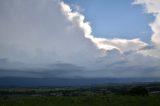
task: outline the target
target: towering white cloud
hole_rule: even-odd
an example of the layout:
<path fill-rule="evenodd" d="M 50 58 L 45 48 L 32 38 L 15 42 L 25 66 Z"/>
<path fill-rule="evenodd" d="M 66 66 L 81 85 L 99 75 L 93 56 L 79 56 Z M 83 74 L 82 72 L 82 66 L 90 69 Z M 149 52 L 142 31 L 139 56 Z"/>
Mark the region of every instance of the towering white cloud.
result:
<path fill-rule="evenodd" d="M 46 0 L 45 2 L 42 0 L 33 0 L 35 1 L 30 0 L 24 1 L 26 0 L 17 0 L 13 1 L 7 0 L 2 0 L 1 3 L 0 10 L 1 14 L 0 19 L 0 24 L 1 22 L 0 29 L 0 58 L 4 58 L 12 62 L 20 62 L 30 64 L 50 64 L 58 62 L 70 63 L 74 63 L 78 65 L 85 65 L 87 66 L 90 61 L 95 58 L 95 55 L 99 55 L 96 53 L 99 52 L 96 47 L 91 40 L 85 37 L 84 35 L 88 34 L 90 26 L 83 22 L 83 16 L 79 15 L 79 13 L 72 13 L 69 6 L 66 5 L 58 0 Z"/>
<path fill-rule="evenodd" d="M 155 17 L 155 21 L 152 23 L 150 25 L 152 29 L 152 30 L 154 33 L 152 36 L 152 40 L 155 44 L 159 45 L 160 43 L 160 0 L 136 0 L 135 3 L 136 4 L 143 4 L 145 6 L 146 12 L 153 14 Z"/>
<path fill-rule="evenodd" d="M 154 23 L 153 21 L 150 25 L 150 26 L 153 32 L 153 34 L 151 38 L 151 40 L 153 43 L 155 47 L 152 49 L 147 50 L 143 51 L 144 54 L 160 58 L 160 53 L 159 55 L 160 49 L 160 0 L 135 0 L 134 4 L 140 4 L 144 5 L 146 12 L 149 13 L 153 14 L 155 17 Z"/>

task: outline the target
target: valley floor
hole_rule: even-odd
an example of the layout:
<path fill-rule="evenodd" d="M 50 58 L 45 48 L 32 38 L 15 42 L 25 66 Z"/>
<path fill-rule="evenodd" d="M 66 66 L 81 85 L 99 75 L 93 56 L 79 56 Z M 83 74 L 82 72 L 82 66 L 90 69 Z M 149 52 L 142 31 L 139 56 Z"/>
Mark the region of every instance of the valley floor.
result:
<path fill-rule="evenodd" d="M 106 96 L 108 95 L 104 96 L 67 96 L 46 96 L 5 96 L 0 98 L 0 106 L 160 106 L 160 96 L 130 96 L 124 95 L 126 96 L 116 95 L 110 95 Z"/>

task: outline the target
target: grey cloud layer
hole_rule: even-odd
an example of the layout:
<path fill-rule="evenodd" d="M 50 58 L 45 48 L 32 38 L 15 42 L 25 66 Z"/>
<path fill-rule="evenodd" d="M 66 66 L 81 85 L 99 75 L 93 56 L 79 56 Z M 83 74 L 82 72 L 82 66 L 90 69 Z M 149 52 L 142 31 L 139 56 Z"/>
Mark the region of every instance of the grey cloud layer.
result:
<path fill-rule="evenodd" d="M 81 14 L 77 12 L 73 12 L 69 6 L 63 2 L 58 0 L 15 0 L 14 1 L 8 0 L 1 0 L 0 3 L 0 58 L 0 72 L 1 76 L 17 76 L 46 77 L 77 77 L 75 76 L 84 77 L 149 77 L 160 76 L 160 65 L 159 67 L 160 62 L 159 58 L 154 58 L 156 57 L 160 48 L 158 46 L 154 47 L 154 53 L 148 51 L 153 51 L 153 49 L 147 49 L 151 46 L 137 38 L 131 40 L 114 38 L 115 39 L 97 38 L 91 35 L 92 29 L 88 22 L 85 22 L 85 17 Z M 156 26 L 152 24 L 151 27 Z M 153 22 L 157 24 L 157 21 Z M 158 36 L 157 34 L 154 36 Z"/>

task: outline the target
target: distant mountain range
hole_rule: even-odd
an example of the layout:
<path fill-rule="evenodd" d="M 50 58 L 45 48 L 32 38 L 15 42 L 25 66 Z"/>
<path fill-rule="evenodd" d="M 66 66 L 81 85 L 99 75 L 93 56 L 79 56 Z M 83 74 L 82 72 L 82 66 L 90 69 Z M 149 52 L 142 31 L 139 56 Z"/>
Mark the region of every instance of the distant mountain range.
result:
<path fill-rule="evenodd" d="M 160 78 L 33 78 L 17 77 L 1 77 L 0 80 L 0 87 L 60 87 L 71 86 L 75 87 L 82 86 L 93 86 L 104 85 L 121 84 L 137 83 L 141 83 L 156 82 L 160 82 Z"/>

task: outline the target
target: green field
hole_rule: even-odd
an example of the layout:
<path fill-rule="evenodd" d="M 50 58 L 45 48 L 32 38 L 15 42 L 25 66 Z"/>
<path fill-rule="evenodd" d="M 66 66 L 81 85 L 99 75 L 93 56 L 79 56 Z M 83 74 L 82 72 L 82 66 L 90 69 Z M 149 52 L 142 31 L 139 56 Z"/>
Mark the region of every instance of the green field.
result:
<path fill-rule="evenodd" d="M 131 84 L 129 85 L 117 85 L 111 86 L 81 87 L 47 87 L 27 88 L 0 88 L 0 106 L 160 106 L 160 84 L 141 84 L 139 85 L 135 84 Z"/>
<path fill-rule="evenodd" d="M 160 106 L 160 96 L 124 96 L 116 95 L 112 95 L 110 96 L 69 96 L 71 97 L 63 96 L 58 96 L 60 97 L 52 96 L 17 96 L 1 97 L 0 102 L 0 106 Z"/>

